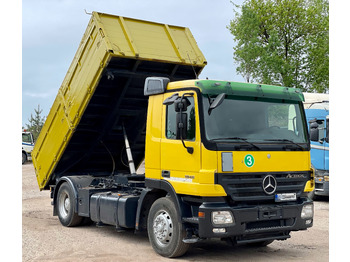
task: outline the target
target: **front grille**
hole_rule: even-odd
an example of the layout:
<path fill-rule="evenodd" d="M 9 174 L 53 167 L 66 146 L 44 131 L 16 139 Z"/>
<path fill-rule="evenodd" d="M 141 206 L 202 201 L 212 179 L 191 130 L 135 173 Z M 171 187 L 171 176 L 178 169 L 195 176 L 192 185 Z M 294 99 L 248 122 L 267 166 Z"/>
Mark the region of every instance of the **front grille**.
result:
<path fill-rule="evenodd" d="M 216 184 L 222 185 L 226 192 L 229 197 L 230 195 L 233 201 L 265 201 L 274 200 L 275 194 L 282 193 L 296 193 L 297 197 L 299 197 L 303 191 L 306 183 L 310 178 L 310 172 L 285 172 L 281 173 L 274 172 L 270 173 L 220 173 L 216 174 Z M 276 191 L 270 195 L 264 192 L 263 187 L 263 179 L 268 175 L 272 175 L 276 180 L 277 184 Z"/>
<path fill-rule="evenodd" d="M 323 184 L 321 183 L 315 183 L 315 189 L 323 189 Z"/>
<path fill-rule="evenodd" d="M 284 228 L 293 226 L 295 222 L 295 220 L 294 218 L 290 218 L 290 219 L 270 220 L 264 221 L 250 222 L 246 224 L 246 232 L 253 232 L 265 230 L 269 230 L 282 229 Z"/>

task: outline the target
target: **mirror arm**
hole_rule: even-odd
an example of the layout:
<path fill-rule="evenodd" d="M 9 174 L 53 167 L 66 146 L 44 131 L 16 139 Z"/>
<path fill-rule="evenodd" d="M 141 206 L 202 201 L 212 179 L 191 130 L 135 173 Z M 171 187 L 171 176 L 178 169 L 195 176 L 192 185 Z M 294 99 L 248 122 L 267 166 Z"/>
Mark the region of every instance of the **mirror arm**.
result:
<path fill-rule="evenodd" d="M 182 134 L 181 136 L 181 140 L 184 147 L 185 148 L 186 148 L 188 153 L 191 154 L 193 154 L 194 150 L 193 147 L 187 147 L 185 144 L 183 139 L 182 138 Z"/>

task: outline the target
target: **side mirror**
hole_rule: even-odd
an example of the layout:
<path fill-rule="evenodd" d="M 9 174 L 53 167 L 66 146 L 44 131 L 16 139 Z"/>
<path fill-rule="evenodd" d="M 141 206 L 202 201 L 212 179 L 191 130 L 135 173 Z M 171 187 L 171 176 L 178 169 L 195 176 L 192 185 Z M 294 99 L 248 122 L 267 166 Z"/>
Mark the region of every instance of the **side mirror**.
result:
<path fill-rule="evenodd" d="M 310 124 L 310 131 L 309 129 L 310 135 L 310 140 L 316 142 L 320 141 L 319 140 L 319 132 L 318 128 L 319 126 L 316 121 L 311 121 L 309 122 Z"/>
<path fill-rule="evenodd" d="M 185 145 L 184 140 L 185 139 L 187 138 L 187 120 L 188 116 L 187 113 L 178 112 L 176 115 L 176 139 L 181 139 L 181 141 L 183 145 L 186 149 L 189 154 L 193 154 L 194 150 L 194 148 L 193 147 L 189 147 Z"/>
<path fill-rule="evenodd" d="M 176 99 L 174 103 L 175 108 L 175 112 L 182 112 L 187 111 L 187 107 L 192 104 L 191 103 L 188 99 L 187 97 L 182 97 L 177 99 Z"/>
<path fill-rule="evenodd" d="M 187 137 L 187 120 L 188 116 L 187 113 L 177 113 L 176 116 L 176 139 L 186 139 Z"/>

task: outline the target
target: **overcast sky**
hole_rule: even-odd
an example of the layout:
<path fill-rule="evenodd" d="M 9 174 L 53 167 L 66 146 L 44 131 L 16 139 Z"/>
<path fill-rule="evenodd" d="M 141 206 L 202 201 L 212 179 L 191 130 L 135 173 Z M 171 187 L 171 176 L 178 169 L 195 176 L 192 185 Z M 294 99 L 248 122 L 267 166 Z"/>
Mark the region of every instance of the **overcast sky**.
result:
<path fill-rule="evenodd" d="M 47 116 L 54 100 L 77 49 L 90 19 L 90 15 L 85 14 L 84 8 L 88 12 L 95 11 L 168 24 L 189 27 L 208 63 L 199 78 L 204 78 L 237 81 L 245 81 L 242 77 L 236 73 L 233 58 L 233 38 L 229 31 L 226 27 L 233 18 L 233 6 L 229 0 L 178 0 L 174 1 L 158 0 L 54 0 L 47 1 L 40 0 L 24 0 L 22 4 L 22 126 L 29 122 L 30 115 L 39 104 L 43 111 L 42 116 Z M 241 3 L 243 0 L 235 0 L 234 3 Z"/>

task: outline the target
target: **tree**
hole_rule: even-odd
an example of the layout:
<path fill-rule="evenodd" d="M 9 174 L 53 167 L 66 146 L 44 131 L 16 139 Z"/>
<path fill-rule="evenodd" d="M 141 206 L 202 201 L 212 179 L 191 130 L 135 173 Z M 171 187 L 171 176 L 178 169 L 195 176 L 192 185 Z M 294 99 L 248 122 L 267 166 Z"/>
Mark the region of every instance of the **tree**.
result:
<path fill-rule="evenodd" d="M 45 121 L 45 117 L 42 117 L 41 114 L 43 110 L 41 109 L 39 104 L 37 109 L 34 109 L 34 118 L 32 113 L 31 116 L 29 120 L 29 124 L 26 124 L 27 128 L 27 130 L 31 132 L 33 135 L 35 140 L 37 139 L 43 126 Z"/>
<path fill-rule="evenodd" d="M 271 84 L 299 88 L 305 91 L 327 92 L 329 87 L 329 5 L 328 0 L 245 0 L 241 7 L 233 3 L 235 16 L 228 27 L 236 43 L 233 56 L 238 65 L 237 70 L 249 83 L 253 80 L 266 84 Z"/>

